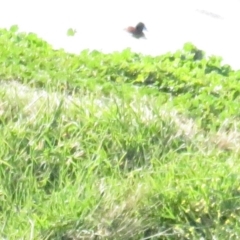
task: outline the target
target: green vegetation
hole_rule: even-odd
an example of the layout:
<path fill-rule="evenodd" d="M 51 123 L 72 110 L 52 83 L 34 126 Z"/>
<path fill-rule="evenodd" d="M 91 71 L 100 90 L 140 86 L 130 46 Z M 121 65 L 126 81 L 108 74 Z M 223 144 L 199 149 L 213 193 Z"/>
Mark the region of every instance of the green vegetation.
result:
<path fill-rule="evenodd" d="M 67 35 L 70 36 L 74 36 L 75 35 L 77 31 L 75 29 L 69 28 L 67 32 Z"/>
<path fill-rule="evenodd" d="M 33 34 L 19 33 L 14 25 L 10 30 L 0 29 L 0 85 L 0 215 L 0 239 L 166 239 L 236 239 L 240 234 L 240 175 L 239 152 L 240 148 L 239 117 L 240 71 L 233 71 L 229 65 L 222 65 L 219 57 L 206 58 L 204 53 L 188 42 L 182 50 L 156 57 L 146 56 L 134 53 L 127 49 L 120 53 L 104 54 L 100 52 L 86 50 L 77 55 L 67 53 L 62 50 L 53 50 L 50 45 Z"/>

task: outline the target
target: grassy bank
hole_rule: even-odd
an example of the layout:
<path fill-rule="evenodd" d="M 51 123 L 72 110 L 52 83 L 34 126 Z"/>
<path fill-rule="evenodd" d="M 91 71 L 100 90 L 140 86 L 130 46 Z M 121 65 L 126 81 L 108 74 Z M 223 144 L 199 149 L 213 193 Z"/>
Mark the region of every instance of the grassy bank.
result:
<path fill-rule="evenodd" d="M 127 49 L 120 53 L 105 54 L 95 51 L 84 51 L 77 55 L 66 53 L 62 50 L 53 50 L 49 44 L 40 39 L 34 34 L 17 33 L 17 28 L 13 27 L 9 30 L 0 29 L 0 87 L 0 200 L 1 238 L 10 239 L 212 239 L 237 239 L 240 233 L 239 218 L 240 197 L 239 178 L 239 139 L 239 89 L 240 71 L 233 71 L 229 65 L 221 66 L 221 59 L 214 56 L 207 59 L 203 53 L 189 43 L 176 53 L 168 53 L 162 56 L 154 57 L 136 54 Z"/>

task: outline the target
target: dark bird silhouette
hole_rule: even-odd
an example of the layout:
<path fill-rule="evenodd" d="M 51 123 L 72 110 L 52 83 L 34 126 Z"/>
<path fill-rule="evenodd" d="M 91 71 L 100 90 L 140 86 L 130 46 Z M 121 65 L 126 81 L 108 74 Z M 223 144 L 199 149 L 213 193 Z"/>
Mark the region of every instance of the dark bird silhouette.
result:
<path fill-rule="evenodd" d="M 132 34 L 132 36 L 139 39 L 140 38 L 146 38 L 144 33 L 143 30 L 146 30 L 147 32 L 147 29 L 144 23 L 140 22 L 136 25 L 136 27 L 129 26 L 129 27 L 125 29 L 127 32 Z"/>

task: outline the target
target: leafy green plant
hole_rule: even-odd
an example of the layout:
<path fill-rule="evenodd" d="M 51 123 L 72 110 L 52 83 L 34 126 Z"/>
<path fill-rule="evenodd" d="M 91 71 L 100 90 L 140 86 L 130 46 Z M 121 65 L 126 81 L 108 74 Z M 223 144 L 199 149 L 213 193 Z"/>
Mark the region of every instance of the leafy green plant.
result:
<path fill-rule="evenodd" d="M 46 42 L 33 33 L 20 33 L 17 26 L 13 26 L 9 29 L 0 29 L 0 74 L 1 78 L 0 99 L 0 205 L 1 238 L 10 239 L 151 239 L 237 239 L 240 231 L 239 220 L 239 98 L 239 85 L 240 71 L 233 71 L 230 66 L 221 64 L 221 58 L 214 56 L 207 58 L 204 52 L 190 43 L 186 43 L 181 50 L 154 57 L 134 53 L 129 49 L 109 54 L 86 50 L 77 55 L 67 53 L 63 50 L 55 50 Z"/>

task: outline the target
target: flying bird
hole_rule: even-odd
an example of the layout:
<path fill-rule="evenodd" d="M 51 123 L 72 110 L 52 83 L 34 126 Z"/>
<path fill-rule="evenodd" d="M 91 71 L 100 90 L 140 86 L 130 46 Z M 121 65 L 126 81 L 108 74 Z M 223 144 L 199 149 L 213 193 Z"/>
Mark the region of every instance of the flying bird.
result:
<path fill-rule="evenodd" d="M 131 34 L 132 34 L 132 36 L 138 39 L 140 38 L 144 38 L 146 39 L 144 32 L 143 32 L 144 30 L 147 31 L 147 29 L 144 23 L 140 22 L 135 26 L 137 27 L 134 27 L 130 26 L 125 29 L 125 31 L 126 31 Z"/>

